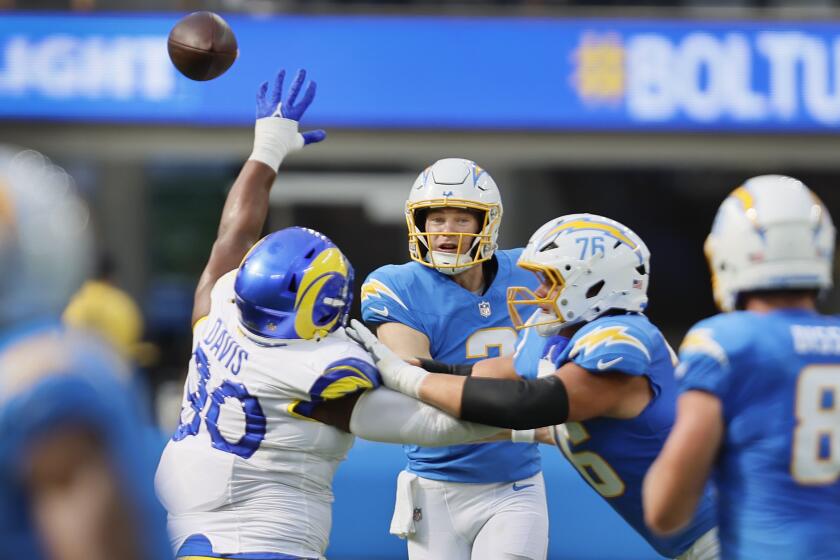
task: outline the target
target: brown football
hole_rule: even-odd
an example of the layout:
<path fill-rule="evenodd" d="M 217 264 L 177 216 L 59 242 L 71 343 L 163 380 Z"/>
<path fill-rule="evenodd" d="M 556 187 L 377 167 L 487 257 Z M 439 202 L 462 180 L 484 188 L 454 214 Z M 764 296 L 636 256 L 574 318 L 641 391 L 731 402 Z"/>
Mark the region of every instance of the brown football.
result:
<path fill-rule="evenodd" d="M 211 80 L 223 74 L 233 63 L 239 54 L 236 37 L 227 22 L 217 14 L 207 11 L 198 11 L 190 14 L 181 19 L 172 29 L 168 38 L 168 51 L 171 61 L 178 70 L 188 78 L 199 81 Z"/>

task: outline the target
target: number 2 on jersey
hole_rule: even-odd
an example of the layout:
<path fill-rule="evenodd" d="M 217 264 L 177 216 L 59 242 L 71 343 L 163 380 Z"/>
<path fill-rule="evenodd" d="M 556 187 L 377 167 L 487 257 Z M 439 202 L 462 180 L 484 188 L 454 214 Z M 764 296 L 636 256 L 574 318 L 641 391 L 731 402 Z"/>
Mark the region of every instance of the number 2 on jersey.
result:
<path fill-rule="evenodd" d="M 517 337 L 516 330 L 511 327 L 491 327 L 477 330 L 466 340 L 466 359 L 482 359 L 490 357 L 492 347 L 498 349 L 498 356 L 508 356 L 514 354 Z"/>
<path fill-rule="evenodd" d="M 797 425 L 793 433 L 792 446 L 791 474 L 798 483 L 805 485 L 823 485 L 832 484 L 840 478 L 840 401 L 840 365 L 813 365 L 805 368 L 800 372 L 797 384 L 795 411 Z"/>

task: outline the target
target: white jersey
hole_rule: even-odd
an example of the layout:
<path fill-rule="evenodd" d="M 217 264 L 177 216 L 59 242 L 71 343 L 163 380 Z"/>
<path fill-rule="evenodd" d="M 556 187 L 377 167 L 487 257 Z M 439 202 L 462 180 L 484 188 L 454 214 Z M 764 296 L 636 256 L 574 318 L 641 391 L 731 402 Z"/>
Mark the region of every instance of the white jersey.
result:
<path fill-rule="evenodd" d="M 245 334 L 239 322 L 233 288 L 236 270 L 224 275 L 213 288 L 210 315 L 195 328 L 192 357 L 182 405 L 181 424 L 165 449 L 156 476 L 156 489 L 169 514 L 169 532 L 176 552 L 189 537 L 209 541 L 214 554 L 271 553 L 320 558 L 327 546 L 331 523 L 332 482 L 335 471 L 353 444 L 355 436 L 306 417 L 317 403 L 380 385 L 379 375 L 369 356 L 340 330 L 320 340 L 268 340 Z"/>

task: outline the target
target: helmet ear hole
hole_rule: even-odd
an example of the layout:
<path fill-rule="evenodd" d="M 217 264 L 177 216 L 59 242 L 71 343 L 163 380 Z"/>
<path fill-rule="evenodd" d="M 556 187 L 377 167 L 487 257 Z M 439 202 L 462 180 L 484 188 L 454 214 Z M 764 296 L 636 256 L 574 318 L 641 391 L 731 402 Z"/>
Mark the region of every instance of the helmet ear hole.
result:
<path fill-rule="evenodd" d="M 298 282 L 297 275 L 293 273 L 290 278 L 288 290 L 291 292 L 297 292 L 298 288 Z"/>
<path fill-rule="evenodd" d="M 647 273 L 646 268 L 644 264 L 643 264 L 636 267 L 636 271 L 641 275 L 646 275 Z"/>
<path fill-rule="evenodd" d="M 585 297 L 588 299 L 592 298 L 598 295 L 601 291 L 605 284 L 605 280 L 601 280 L 593 285 L 586 291 Z"/>
<path fill-rule="evenodd" d="M 424 232 L 426 231 L 426 218 L 428 214 L 428 208 L 422 208 L 414 211 L 414 219 L 415 225 L 419 231 Z"/>

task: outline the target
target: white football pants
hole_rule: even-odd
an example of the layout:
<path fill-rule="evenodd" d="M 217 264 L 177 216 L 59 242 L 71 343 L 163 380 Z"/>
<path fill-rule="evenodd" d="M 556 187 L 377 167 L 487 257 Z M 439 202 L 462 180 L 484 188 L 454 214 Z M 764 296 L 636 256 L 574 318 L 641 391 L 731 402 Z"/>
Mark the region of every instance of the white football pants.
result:
<path fill-rule="evenodd" d="M 544 482 L 541 472 L 532 477 L 514 482 L 480 484 L 448 482 L 417 478 L 412 485 L 414 532 L 407 537 L 409 560 L 546 560 L 548 544 L 548 516 Z"/>

